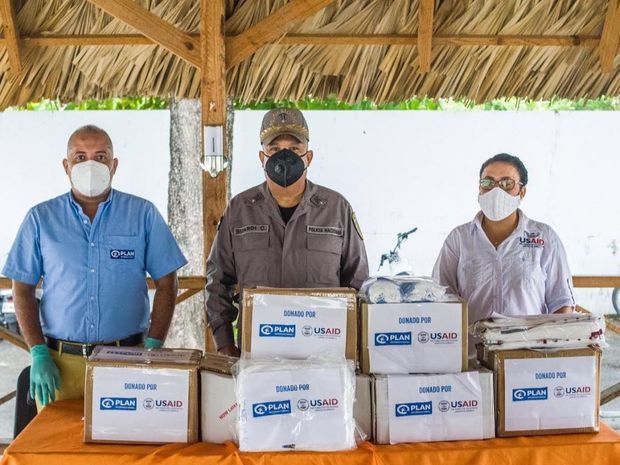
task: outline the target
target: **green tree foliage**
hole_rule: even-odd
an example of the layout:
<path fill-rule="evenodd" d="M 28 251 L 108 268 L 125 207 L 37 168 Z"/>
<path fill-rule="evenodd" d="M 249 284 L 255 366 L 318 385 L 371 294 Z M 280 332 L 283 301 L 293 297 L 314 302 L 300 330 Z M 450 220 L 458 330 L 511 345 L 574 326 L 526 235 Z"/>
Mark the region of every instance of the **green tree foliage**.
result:
<path fill-rule="evenodd" d="M 480 103 L 466 99 L 452 99 L 414 98 L 400 102 L 377 104 L 367 100 L 352 104 L 340 101 L 336 98 L 320 99 L 309 97 L 299 101 L 279 100 L 267 100 L 259 102 L 235 102 L 235 110 L 266 110 L 279 107 L 297 108 L 303 110 L 377 110 L 450 111 L 614 111 L 620 110 L 620 97 L 608 97 L 604 96 L 594 99 L 581 99 L 577 100 L 557 99 L 543 101 L 515 98 L 496 99 L 485 103 Z M 39 102 L 33 102 L 21 107 L 11 107 L 8 111 L 54 111 L 77 110 L 160 110 L 169 108 L 169 100 L 156 97 L 128 97 L 103 100 L 85 100 L 81 102 L 62 103 L 58 100 L 45 99 Z"/>

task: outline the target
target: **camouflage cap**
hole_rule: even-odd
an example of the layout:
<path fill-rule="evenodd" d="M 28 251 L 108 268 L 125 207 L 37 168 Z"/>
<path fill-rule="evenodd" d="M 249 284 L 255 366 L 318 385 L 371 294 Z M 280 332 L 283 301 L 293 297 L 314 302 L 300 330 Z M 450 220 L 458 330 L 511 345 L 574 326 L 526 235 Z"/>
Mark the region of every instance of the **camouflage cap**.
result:
<path fill-rule="evenodd" d="M 260 134 L 260 140 L 261 144 L 269 144 L 277 137 L 283 135 L 290 135 L 305 143 L 309 142 L 309 132 L 307 123 L 301 111 L 296 109 L 284 108 L 270 110 L 266 113 L 262 122 Z"/>

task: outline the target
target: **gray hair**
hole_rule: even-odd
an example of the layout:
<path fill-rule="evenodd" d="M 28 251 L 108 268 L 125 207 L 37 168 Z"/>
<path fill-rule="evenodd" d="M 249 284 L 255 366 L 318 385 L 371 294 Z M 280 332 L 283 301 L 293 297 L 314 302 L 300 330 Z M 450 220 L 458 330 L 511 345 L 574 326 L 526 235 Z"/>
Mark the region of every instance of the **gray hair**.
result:
<path fill-rule="evenodd" d="M 89 124 L 78 128 L 71 135 L 68 140 L 67 147 L 67 153 L 70 153 L 73 143 L 74 139 L 80 136 L 91 135 L 95 135 L 102 136 L 106 141 L 109 150 L 113 154 L 113 146 L 112 141 L 108 133 L 104 130 L 96 125 Z"/>

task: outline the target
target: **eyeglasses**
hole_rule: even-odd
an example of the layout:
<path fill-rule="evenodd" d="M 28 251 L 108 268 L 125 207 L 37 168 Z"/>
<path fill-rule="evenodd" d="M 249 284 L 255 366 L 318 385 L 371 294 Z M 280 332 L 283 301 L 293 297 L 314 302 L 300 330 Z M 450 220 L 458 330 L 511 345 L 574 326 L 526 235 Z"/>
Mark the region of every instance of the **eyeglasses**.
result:
<path fill-rule="evenodd" d="M 484 178 L 479 180 L 479 185 L 482 190 L 489 191 L 493 189 L 498 186 L 503 190 L 508 192 L 512 190 L 515 186 L 517 184 L 522 187 L 524 183 L 518 182 L 511 178 L 503 178 L 497 181 L 493 179 L 489 178 Z"/>

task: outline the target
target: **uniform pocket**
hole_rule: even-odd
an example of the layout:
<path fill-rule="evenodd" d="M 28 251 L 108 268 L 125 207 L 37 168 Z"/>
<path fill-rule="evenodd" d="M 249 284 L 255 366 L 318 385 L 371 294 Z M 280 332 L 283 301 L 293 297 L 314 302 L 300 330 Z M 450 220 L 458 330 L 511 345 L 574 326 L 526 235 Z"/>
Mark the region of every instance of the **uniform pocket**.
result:
<path fill-rule="evenodd" d="M 236 235 L 232 238 L 237 280 L 247 286 L 252 286 L 267 283 L 269 282 L 269 269 L 268 262 L 269 254 L 270 238 L 268 233 L 250 233 L 248 234 Z"/>
<path fill-rule="evenodd" d="M 307 243 L 306 278 L 308 283 L 324 286 L 331 286 L 336 287 L 340 286 L 340 266 L 343 244 L 343 238 L 332 235 L 317 235 L 307 234 Z"/>
<path fill-rule="evenodd" d="M 144 261 L 145 241 L 139 236 L 117 235 L 105 235 L 103 242 L 101 259 L 107 269 L 113 272 L 135 272 L 144 273 Z"/>

